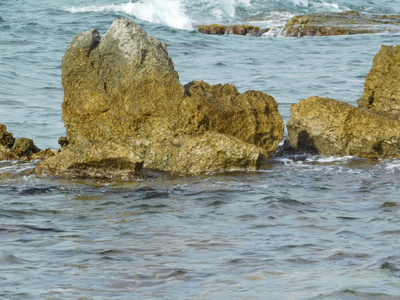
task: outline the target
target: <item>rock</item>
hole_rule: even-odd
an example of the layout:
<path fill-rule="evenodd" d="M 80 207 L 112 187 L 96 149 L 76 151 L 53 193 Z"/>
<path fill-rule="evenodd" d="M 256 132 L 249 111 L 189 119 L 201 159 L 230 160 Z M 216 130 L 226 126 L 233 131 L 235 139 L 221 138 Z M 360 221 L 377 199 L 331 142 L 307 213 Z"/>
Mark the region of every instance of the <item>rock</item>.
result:
<path fill-rule="evenodd" d="M 57 149 L 55 152 L 49 148 L 47 148 L 45 149 L 40 151 L 32 154 L 31 159 L 40 160 L 42 160 L 55 156 L 57 152 Z"/>
<path fill-rule="evenodd" d="M 19 138 L 16 140 L 11 133 L 8 132 L 6 126 L 0 123 L 0 161 L 5 160 L 20 160 L 43 159 L 47 158 L 55 154 L 49 149 L 47 149 L 42 151 L 34 144 L 33 140 L 26 138 Z"/>
<path fill-rule="evenodd" d="M 261 149 L 232 136 L 217 133 L 205 132 L 204 134 L 190 138 L 186 138 L 179 140 L 155 143 L 149 147 L 145 167 L 152 169 L 156 169 L 167 170 L 176 174 L 197 174 L 211 171 L 215 172 L 227 170 L 244 169 L 248 169 L 252 170 L 257 169 L 266 158 L 265 152 Z"/>
<path fill-rule="evenodd" d="M 398 114 L 400 113 L 400 46 L 387 46 L 383 45 L 374 59 L 372 68 L 366 79 L 364 87 L 364 92 L 362 96 L 358 101 L 358 105 L 363 108 L 372 109 L 383 112 Z"/>
<path fill-rule="evenodd" d="M 347 11 L 338 13 L 332 12 L 320 13 L 316 13 L 305 15 L 301 15 L 295 16 L 290 20 L 286 24 L 282 31 L 282 35 L 289 37 L 318 36 L 339 35 L 347 35 L 373 33 L 390 32 L 398 32 L 400 29 L 400 16 L 396 15 L 368 15 L 353 11 Z"/>
<path fill-rule="evenodd" d="M 7 129 L 6 125 L 2 124 L 0 124 L 0 161 L 7 160 L 13 160 L 17 158 L 16 154 L 12 151 L 12 147 L 14 144 L 15 140 L 12 134 L 7 131 Z"/>
<path fill-rule="evenodd" d="M 62 149 L 64 149 L 69 143 L 68 139 L 65 137 L 60 137 L 58 141 L 58 142 Z"/>
<path fill-rule="evenodd" d="M 291 105 L 291 115 L 287 123 L 288 137 L 286 144 L 297 152 L 304 152 L 316 154 L 344 156 L 350 155 L 366 158 L 400 158 L 400 119 L 392 115 L 363 109 L 333 99 L 316 97 L 312 97 Z"/>
<path fill-rule="evenodd" d="M 199 25 L 197 29 L 200 32 L 205 34 L 218 35 L 230 34 L 237 35 L 263 36 L 262 35 L 270 30 L 269 28 L 261 29 L 257 26 L 247 25 L 232 25 L 228 26 L 226 25 L 213 24 L 209 25 Z"/>
<path fill-rule="evenodd" d="M 7 132 L 7 129 L 5 125 L 1 124 L 0 125 L 0 146 L 3 146 L 7 148 L 11 148 L 14 145 L 15 139 L 11 133 Z"/>
<path fill-rule="evenodd" d="M 35 146 L 33 141 L 32 139 L 24 138 L 20 138 L 15 141 L 15 142 L 12 148 L 15 154 L 19 157 L 26 157 L 30 158 L 34 153 L 37 153 L 41 150 Z"/>
<path fill-rule="evenodd" d="M 260 92 L 250 91 L 240 94 L 234 86 L 228 84 L 211 86 L 203 82 L 193 82 L 182 86 L 164 44 L 148 35 L 142 28 L 129 19 L 117 18 L 103 37 L 94 29 L 76 36 L 66 51 L 62 64 L 62 83 L 64 88 L 63 117 L 67 136 L 62 141 L 63 152 L 39 164 L 36 170 L 38 174 L 73 177 L 80 176 L 115 178 L 130 178 L 141 177 L 141 167 L 187 175 L 229 169 L 255 169 L 261 161 L 272 154 L 283 137 L 283 122 L 278 110 L 276 101 L 272 97 Z"/>

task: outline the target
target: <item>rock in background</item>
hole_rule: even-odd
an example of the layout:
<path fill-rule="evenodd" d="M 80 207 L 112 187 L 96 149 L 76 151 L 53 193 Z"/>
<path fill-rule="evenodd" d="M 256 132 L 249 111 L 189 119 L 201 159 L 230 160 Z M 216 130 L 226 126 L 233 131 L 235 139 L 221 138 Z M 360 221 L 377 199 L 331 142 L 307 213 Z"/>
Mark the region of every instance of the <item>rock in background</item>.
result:
<path fill-rule="evenodd" d="M 256 169 L 260 162 L 272 154 L 283 137 L 283 122 L 276 102 L 272 97 L 260 92 L 250 91 L 240 94 L 234 86 L 228 84 L 211 86 L 203 82 L 192 82 L 183 87 L 164 44 L 148 35 L 142 28 L 129 19 L 117 18 L 102 39 L 96 29 L 75 36 L 62 60 L 62 82 L 64 89 L 63 116 L 67 137 L 62 139 L 63 150 L 60 154 L 41 163 L 36 169 L 36 173 L 57 176 L 75 176 L 133 178 L 138 177 L 142 167 L 185 175 L 232 169 Z"/>
<path fill-rule="evenodd" d="M 210 25 L 199 25 L 197 28 L 198 32 L 206 34 L 215 35 L 242 35 L 257 36 L 257 37 L 261 36 L 265 33 L 269 32 L 270 30 L 269 28 L 265 28 L 261 29 L 257 26 L 247 25 L 241 24 L 243 25 L 228 25 L 212 24 Z"/>
<path fill-rule="evenodd" d="M 347 11 L 345 12 L 336 12 L 316 13 L 305 15 L 298 15 L 289 20 L 282 31 L 282 35 L 289 37 L 318 36 L 345 35 L 390 32 L 399 32 L 400 16 L 396 15 L 370 15 L 364 14 L 354 11 Z"/>
<path fill-rule="evenodd" d="M 56 155 L 50 149 L 40 150 L 34 143 L 32 139 L 25 138 L 21 138 L 15 139 L 13 135 L 7 131 L 7 127 L 0 123 L 0 161 L 7 160 L 21 160 L 42 159 Z"/>

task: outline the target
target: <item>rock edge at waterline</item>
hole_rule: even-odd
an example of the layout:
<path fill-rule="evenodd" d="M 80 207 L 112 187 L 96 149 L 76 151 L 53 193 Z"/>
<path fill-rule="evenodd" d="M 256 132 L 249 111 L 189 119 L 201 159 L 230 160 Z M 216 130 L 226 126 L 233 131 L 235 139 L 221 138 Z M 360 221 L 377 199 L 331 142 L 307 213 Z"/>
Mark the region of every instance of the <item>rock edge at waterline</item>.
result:
<path fill-rule="evenodd" d="M 269 95 L 254 90 L 240 94 L 234 86 L 229 84 L 212 86 L 202 81 L 194 81 L 182 87 L 165 45 L 149 35 L 138 25 L 126 18 L 117 18 L 103 37 L 94 29 L 75 36 L 63 57 L 62 66 L 62 84 L 64 89 L 63 118 L 67 136 L 62 139 L 63 149 L 59 154 L 40 163 L 34 172 L 41 175 L 76 177 L 139 178 L 142 168 L 165 171 L 180 175 L 190 175 L 206 172 L 239 169 L 257 169 L 260 163 L 273 154 L 283 137 L 284 125 L 275 100 Z"/>
<path fill-rule="evenodd" d="M 49 149 L 42 150 L 37 147 L 32 139 L 25 138 L 21 138 L 15 139 L 13 135 L 7 131 L 6 125 L 0 123 L 0 161 L 7 160 L 28 160 L 43 159 L 55 155 L 55 153 Z"/>

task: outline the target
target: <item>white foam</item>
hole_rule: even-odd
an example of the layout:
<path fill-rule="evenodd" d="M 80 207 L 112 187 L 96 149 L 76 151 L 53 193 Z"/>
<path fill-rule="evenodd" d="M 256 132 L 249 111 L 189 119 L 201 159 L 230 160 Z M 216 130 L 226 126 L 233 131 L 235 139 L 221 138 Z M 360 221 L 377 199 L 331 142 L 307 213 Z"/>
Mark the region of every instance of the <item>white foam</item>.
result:
<path fill-rule="evenodd" d="M 122 13 L 133 16 L 139 19 L 150 22 L 169 26 L 175 28 L 189 30 L 193 30 L 192 20 L 186 15 L 185 10 L 180 0 L 171 0 L 167 1 L 163 0 L 141 0 L 141 1 L 133 3 L 132 2 L 119 4 L 115 4 L 100 6 L 86 6 L 65 8 L 65 10 L 74 13 L 101 12 L 111 12 Z"/>
<path fill-rule="evenodd" d="M 356 158 L 353 156 L 345 156 L 341 157 L 337 156 L 313 156 L 308 158 L 307 157 L 307 161 L 317 162 L 322 163 L 343 162 L 351 160 Z"/>
<path fill-rule="evenodd" d="M 384 161 L 384 168 L 388 171 L 392 173 L 400 171 L 400 160 L 396 159 L 391 159 L 393 160 L 388 160 Z"/>
<path fill-rule="evenodd" d="M 335 3 L 331 3 L 323 1 L 319 2 L 307 0 L 292 0 L 293 4 L 302 6 L 306 7 L 310 7 L 319 8 L 323 10 L 330 11 L 338 12 L 348 9 L 346 8 L 340 8 L 340 6 L 339 5 Z"/>

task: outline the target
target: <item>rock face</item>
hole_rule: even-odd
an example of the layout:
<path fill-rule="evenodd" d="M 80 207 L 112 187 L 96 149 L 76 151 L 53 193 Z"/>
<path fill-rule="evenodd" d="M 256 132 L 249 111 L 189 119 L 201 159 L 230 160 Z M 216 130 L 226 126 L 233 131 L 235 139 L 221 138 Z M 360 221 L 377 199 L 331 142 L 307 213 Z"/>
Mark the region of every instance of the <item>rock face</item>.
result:
<path fill-rule="evenodd" d="M 379 111 L 395 114 L 400 114 L 400 46 L 387 46 L 383 45 L 377 55 L 375 56 L 372 68 L 366 79 L 364 87 L 364 92 L 362 96 L 358 101 L 358 105 L 363 108 L 372 109 Z"/>
<path fill-rule="evenodd" d="M 346 156 L 346 155 L 357 156 L 367 158 L 389 158 L 400 157 L 400 120 L 393 115 L 370 111 L 352 106 L 346 103 L 332 99 L 316 97 L 311 97 L 291 106 L 291 115 L 287 124 L 288 132 L 287 144 L 297 152 L 303 152 L 315 154 Z"/>
<path fill-rule="evenodd" d="M 318 13 L 294 16 L 291 20 L 289 20 L 283 29 L 282 34 L 289 37 L 318 36 L 339 35 L 346 35 L 372 33 L 378 33 L 390 31 L 397 32 L 400 30 L 400 16 L 396 15 L 368 15 L 353 11 L 335 13 L 334 12 Z"/>
<path fill-rule="evenodd" d="M 43 159 L 47 157 L 53 156 L 55 154 L 49 149 L 41 150 L 34 144 L 33 140 L 26 138 L 21 138 L 15 139 L 12 134 L 7 131 L 7 127 L 0 123 L 0 161 L 5 160 L 22 160 L 39 159 Z"/>
<path fill-rule="evenodd" d="M 283 137 L 283 122 L 273 98 L 260 92 L 250 91 L 240 94 L 234 86 L 228 84 L 211 86 L 203 82 L 192 82 L 183 87 L 164 44 L 153 38 L 131 20 L 124 18 L 117 18 L 102 39 L 96 29 L 75 36 L 62 59 L 62 83 L 64 88 L 63 117 L 67 135 L 62 141 L 64 151 L 38 165 L 36 173 L 57 176 L 76 176 L 133 178 L 139 176 L 142 167 L 186 175 L 229 169 L 255 169 L 261 161 L 273 153 Z"/>

